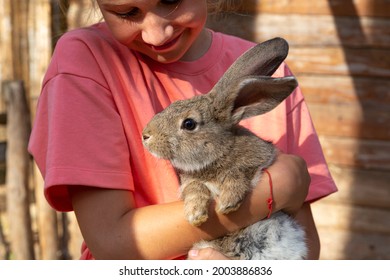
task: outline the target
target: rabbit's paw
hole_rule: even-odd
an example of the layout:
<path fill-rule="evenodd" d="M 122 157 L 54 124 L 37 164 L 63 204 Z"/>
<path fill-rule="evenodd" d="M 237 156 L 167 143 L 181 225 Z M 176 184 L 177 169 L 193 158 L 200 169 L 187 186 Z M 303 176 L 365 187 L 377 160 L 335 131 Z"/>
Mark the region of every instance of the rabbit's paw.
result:
<path fill-rule="evenodd" d="M 203 205 L 195 201 L 186 201 L 185 204 L 185 215 L 190 224 L 195 226 L 199 226 L 205 222 L 208 218 L 208 210 L 207 205 Z"/>
<path fill-rule="evenodd" d="M 228 214 L 228 213 L 236 211 L 241 205 L 243 201 L 243 197 L 233 194 L 226 192 L 222 192 L 219 196 L 218 202 L 217 205 L 217 212 L 224 214 Z"/>

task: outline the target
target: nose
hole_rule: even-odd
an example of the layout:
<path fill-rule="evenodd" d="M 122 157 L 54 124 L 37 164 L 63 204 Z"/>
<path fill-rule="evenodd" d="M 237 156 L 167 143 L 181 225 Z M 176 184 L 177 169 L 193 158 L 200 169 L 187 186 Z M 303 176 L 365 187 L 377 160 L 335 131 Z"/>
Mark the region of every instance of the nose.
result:
<path fill-rule="evenodd" d="M 142 136 L 143 141 L 146 142 L 149 138 L 150 140 L 150 135 L 146 133 L 145 132 Z"/>
<path fill-rule="evenodd" d="M 142 40 L 146 43 L 154 46 L 158 46 L 162 45 L 168 41 L 172 37 L 173 33 L 173 26 L 171 25 L 169 20 L 158 15 L 150 12 L 144 17 L 142 32 L 141 31 Z"/>

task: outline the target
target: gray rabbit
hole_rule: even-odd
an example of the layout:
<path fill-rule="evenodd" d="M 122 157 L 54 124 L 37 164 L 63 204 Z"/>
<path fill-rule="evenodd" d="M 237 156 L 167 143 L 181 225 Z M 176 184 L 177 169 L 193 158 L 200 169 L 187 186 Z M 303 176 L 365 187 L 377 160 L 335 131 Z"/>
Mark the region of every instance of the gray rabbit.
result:
<path fill-rule="evenodd" d="M 181 196 L 184 201 L 185 215 L 191 225 L 198 226 L 208 219 L 208 209 L 211 197 L 218 197 L 217 211 L 226 214 L 239 208 L 245 197 L 257 183 L 265 169 L 273 163 L 278 152 L 273 144 L 262 139 L 238 124 L 241 120 L 268 112 L 290 95 L 297 86 L 297 82 L 294 77 L 273 78 L 271 76 L 285 59 L 288 53 L 288 44 L 283 38 L 276 38 L 257 45 L 250 49 L 238 58 L 209 93 L 173 103 L 160 113 L 156 114 L 143 130 L 143 144 L 156 157 L 169 160 L 175 168 L 180 177 L 180 185 Z M 213 247 L 232 259 L 305 259 L 307 254 L 304 230 L 291 218 L 283 212 L 277 212 L 267 219 L 225 236 L 211 241 L 202 241 L 193 246 L 197 248 Z"/>

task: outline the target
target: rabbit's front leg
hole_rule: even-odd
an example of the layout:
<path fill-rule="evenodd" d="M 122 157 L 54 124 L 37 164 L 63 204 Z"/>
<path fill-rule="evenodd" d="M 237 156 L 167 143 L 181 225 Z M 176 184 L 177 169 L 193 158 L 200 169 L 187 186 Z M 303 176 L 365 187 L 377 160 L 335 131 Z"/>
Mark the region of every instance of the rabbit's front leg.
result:
<path fill-rule="evenodd" d="M 220 187 L 220 192 L 218 196 L 217 207 L 217 211 L 221 213 L 226 214 L 237 210 L 241 205 L 246 195 L 250 189 L 250 183 L 242 177 L 238 176 L 236 177 L 230 177 L 225 179 Z"/>
<path fill-rule="evenodd" d="M 195 180 L 181 185 L 181 195 L 184 202 L 184 209 L 185 215 L 190 224 L 195 225 L 193 226 L 198 226 L 205 222 L 208 218 L 208 209 L 211 197 L 211 194 L 208 188 L 201 182 Z"/>

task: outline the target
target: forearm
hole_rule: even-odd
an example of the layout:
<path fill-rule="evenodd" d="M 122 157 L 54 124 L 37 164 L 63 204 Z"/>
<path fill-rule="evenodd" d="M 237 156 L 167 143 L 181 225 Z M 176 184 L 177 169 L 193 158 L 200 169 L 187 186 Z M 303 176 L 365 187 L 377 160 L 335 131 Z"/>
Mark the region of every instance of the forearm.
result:
<path fill-rule="evenodd" d="M 268 213 L 267 200 L 270 195 L 270 185 L 267 177 L 263 176 L 256 187 L 246 198 L 240 208 L 236 211 L 227 215 L 216 213 L 214 201 L 210 206 L 209 219 L 199 227 L 191 226 L 185 218 L 182 201 L 144 207 L 135 208 L 135 202 L 131 192 L 127 191 L 82 187 L 71 188 L 73 206 L 84 238 L 94 257 L 100 259 L 170 259 L 186 254 L 195 241 L 213 239 L 249 225 L 266 217 Z M 279 160 L 268 169 L 273 179 L 274 195 L 273 211 L 285 209 L 292 209 L 303 203 L 307 189 L 298 186 L 302 184 L 300 177 L 300 168 L 290 168 L 291 162 L 291 157 L 281 156 L 285 160 Z M 296 161 L 292 157 L 292 162 Z"/>
<path fill-rule="evenodd" d="M 206 240 L 213 239 L 251 224 L 265 217 L 268 213 L 267 203 L 266 201 L 269 196 L 269 191 L 268 180 L 260 183 L 261 187 L 249 194 L 242 206 L 236 211 L 227 215 L 220 214 L 215 211 L 215 204 L 213 201 L 209 208 L 209 219 L 199 227 L 195 227 L 189 224 L 184 215 L 184 205 L 181 201 L 138 208 L 127 211 L 115 224 L 112 231 L 118 237 L 114 239 L 110 237 L 105 242 L 109 241 L 111 243 L 102 245 L 102 239 L 96 240 L 100 244 L 96 247 L 89 243 L 88 245 L 96 258 L 111 259 L 170 259 L 185 255 L 195 242 L 202 240 Z M 283 203 L 277 201 L 274 205 L 274 211 L 281 209 Z"/>
<path fill-rule="evenodd" d="M 138 258 L 150 258 L 154 259 L 171 258 L 186 254 L 194 242 L 204 239 L 205 240 L 213 239 L 254 223 L 266 217 L 269 212 L 267 200 L 271 196 L 269 179 L 265 174 L 259 182 L 257 187 L 248 195 L 244 202 L 238 210 L 227 215 L 220 214 L 215 211 L 215 205 L 213 201 L 209 208 L 209 219 L 199 227 L 191 226 L 184 217 L 183 202 L 177 202 L 160 205 L 155 205 L 129 211 L 123 218 L 123 229 L 126 229 L 126 225 L 133 224 L 131 233 L 133 240 L 137 244 Z M 281 155 L 277 162 L 269 168 L 273 183 L 273 211 L 300 208 L 307 194 L 308 186 L 310 181 L 304 161 L 296 157 Z"/>
<path fill-rule="evenodd" d="M 315 260 L 319 259 L 320 251 L 320 241 L 319 237 L 313 216 L 311 211 L 311 207 L 309 203 L 304 203 L 300 209 L 295 216 L 295 218 L 304 228 L 306 234 L 306 238 L 308 249 L 308 255 L 307 259 L 311 260 Z"/>

